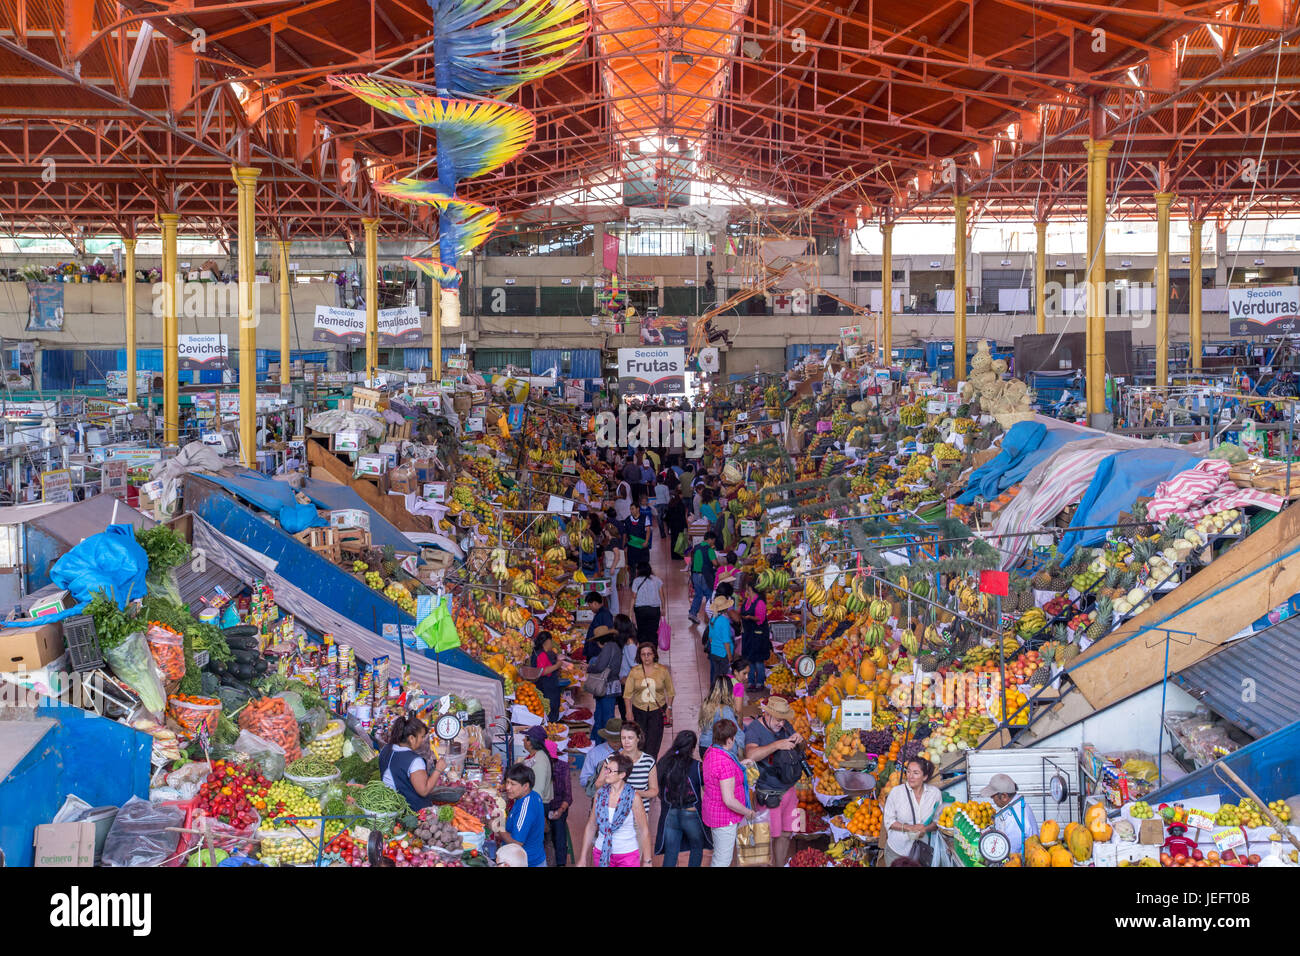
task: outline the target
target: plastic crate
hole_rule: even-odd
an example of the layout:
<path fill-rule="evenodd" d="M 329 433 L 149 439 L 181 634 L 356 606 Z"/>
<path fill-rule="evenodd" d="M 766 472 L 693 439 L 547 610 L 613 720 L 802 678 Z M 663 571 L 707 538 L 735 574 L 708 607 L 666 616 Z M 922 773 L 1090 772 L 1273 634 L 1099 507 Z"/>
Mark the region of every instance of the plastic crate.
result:
<path fill-rule="evenodd" d="M 103 668 L 104 660 L 95 629 L 92 617 L 88 615 L 77 615 L 64 620 L 63 624 L 66 649 L 69 655 L 70 664 L 74 672 L 83 672 Z"/>
<path fill-rule="evenodd" d="M 771 642 L 775 644 L 783 644 L 796 638 L 798 628 L 795 622 L 789 621 L 771 621 L 769 627 L 769 634 Z"/>

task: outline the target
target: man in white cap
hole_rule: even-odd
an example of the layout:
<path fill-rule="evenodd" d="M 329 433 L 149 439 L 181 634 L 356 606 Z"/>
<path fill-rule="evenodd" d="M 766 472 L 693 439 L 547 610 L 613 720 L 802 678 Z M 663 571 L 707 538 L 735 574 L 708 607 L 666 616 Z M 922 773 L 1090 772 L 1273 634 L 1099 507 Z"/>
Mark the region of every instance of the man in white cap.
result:
<path fill-rule="evenodd" d="M 1027 801 L 1017 793 L 1017 784 L 1008 775 L 999 773 L 992 776 L 989 782 L 979 793 L 979 798 L 991 800 L 997 809 L 994 818 L 993 827 L 1006 836 L 1010 844 L 1010 852 L 1023 854 L 1024 842 L 1027 836 L 1039 834 L 1040 828 L 1039 823 Z"/>

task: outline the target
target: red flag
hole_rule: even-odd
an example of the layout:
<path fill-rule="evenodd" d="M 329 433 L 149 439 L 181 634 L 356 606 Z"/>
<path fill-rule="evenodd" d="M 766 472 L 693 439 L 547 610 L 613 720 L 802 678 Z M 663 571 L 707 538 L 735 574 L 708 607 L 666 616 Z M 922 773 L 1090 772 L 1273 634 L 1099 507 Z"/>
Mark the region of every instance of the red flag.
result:
<path fill-rule="evenodd" d="M 604 269 L 612 273 L 617 273 L 618 267 L 618 259 L 620 247 L 620 240 L 618 236 L 605 233 L 602 252 Z"/>
<path fill-rule="evenodd" d="M 980 574 L 979 590 L 984 593 L 997 596 L 1009 596 L 1009 576 L 1008 572 L 984 570 Z"/>

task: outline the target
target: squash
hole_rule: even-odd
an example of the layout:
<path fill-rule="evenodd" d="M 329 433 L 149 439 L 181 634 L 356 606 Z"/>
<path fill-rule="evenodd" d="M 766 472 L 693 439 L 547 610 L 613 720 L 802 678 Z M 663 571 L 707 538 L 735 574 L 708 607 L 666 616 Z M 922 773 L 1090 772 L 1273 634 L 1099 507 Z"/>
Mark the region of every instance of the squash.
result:
<path fill-rule="evenodd" d="M 1078 826 L 1070 834 L 1066 841 L 1066 846 L 1075 859 L 1082 863 L 1091 859 L 1093 846 L 1093 833 L 1085 827 Z"/>
<path fill-rule="evenodd" d="M 1040 831 L 1039 838 L 1042 843 L 1046 845 L 1054 843 L 1060 838 L 1060 826 L 1057 820 L 1046 820 L 1042 825 Z"/>
<path fill-rule="evenodd" d="M 1051 867 L 1072 867 L 1074 864 L 1074 859 L 1069 850 L 1065 849 L 1062 845 L 1056 844 L 1049 850 L 1050 862 Z"/>
<path fill-rule="evenodd" d="M 816 711 L 818 719 L 823 725 L 829 724 L 832 718 L 833 712 L 833 707 L 828 703 L 823 701 L 817 704 Z"/>
<path fill-rule="evenodd" d="M 1031 836 L 1025 840 L 1024 855 L 1025 861 L 1029 867 L 1050 867 L 1052 863 L 1050 854 L 1042 845 L 1037 838 Z"/>

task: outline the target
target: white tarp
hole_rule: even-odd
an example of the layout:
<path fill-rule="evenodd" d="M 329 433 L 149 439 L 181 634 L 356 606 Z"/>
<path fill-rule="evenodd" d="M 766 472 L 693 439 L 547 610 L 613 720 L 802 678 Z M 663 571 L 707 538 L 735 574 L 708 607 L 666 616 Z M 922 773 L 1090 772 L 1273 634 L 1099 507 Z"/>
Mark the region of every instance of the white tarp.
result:
<path fill-rule="evenodd" d="M 358 658 L 369 659 L 387 654 L 394 663 L 401 661 L 401 651 L 396 643 L 358 625 L 350 619 L 302 591 L 275 572 L 278 562 L 225 535 L 196 515 L 194 519 L 194 546 L 204 549 L 208 558 L 249 584 L 259 578 L 266 581 L 275 593 L 276 601 L 315 630 L 333 634 L 337 642 L 350 644 Z M 412 649 L 405 656 L 413 676 L 427 693 L 454 693 L 462 698 L 474 697 L 482 703 L 489 724 L 506 713 L 502 682 L 441 664 Z"/>

